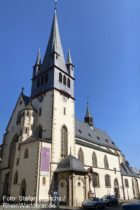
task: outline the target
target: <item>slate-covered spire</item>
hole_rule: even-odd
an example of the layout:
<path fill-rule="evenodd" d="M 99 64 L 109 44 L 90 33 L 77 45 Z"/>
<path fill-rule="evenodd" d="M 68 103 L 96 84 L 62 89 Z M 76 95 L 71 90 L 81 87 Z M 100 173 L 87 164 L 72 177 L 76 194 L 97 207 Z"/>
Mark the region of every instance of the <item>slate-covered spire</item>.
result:
<path fill-rule="evenodd" d="M 87 123 L 91 126 L 93 127 L 93 119 L 91 114 L 89 110 L 89 103 L 87 101 L 87 107 L 86 114 L 84 119 L 85 123 Z"/>
<path fill-rule="evenodd" d="M 65 63 L 64 55 L 62 46 L 61 41 L 59 30 L 57 15 L 57 12 L 55 7 L 55 10 L 53 20 L 51 31 L 48 44 L 45 55 L 44 57 L 42 66 L 43 70 L 45 70 L 49 69 L 49 68 L 54 66 L 54 65 L 58 67 L 64 71 L 67 72 L 67 69 Z"/>
<path fill-rule="evenodd" d="M 37 54 L 37 56 L 36 61 L 34 66 L 33 69 L 33 77 L 34 77 L 39 73 L 41 66 L 41 60 L 40 47 Z"/>

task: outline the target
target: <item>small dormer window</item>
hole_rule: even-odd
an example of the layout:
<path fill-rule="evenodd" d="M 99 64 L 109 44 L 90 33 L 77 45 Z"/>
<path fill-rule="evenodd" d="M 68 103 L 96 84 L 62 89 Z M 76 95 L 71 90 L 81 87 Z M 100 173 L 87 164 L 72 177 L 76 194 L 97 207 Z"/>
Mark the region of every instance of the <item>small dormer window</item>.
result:
<path fill-rule="evenodd" d="M 108 139 L 105 139 L 106 142 L 109 142 Z"/>
<path fill-rule="evenodd" d="M 56 59 L 58 59 L 58 55 L 56 53 Z"/>
<path fill-rule="evenodd" d="M 79 130 L 79 133 L 83 133 L 82 132 L 79 128 L 78 132 Z"/>
<path fill-rule="evenodd" d="M 89 132 L 88 136 L 91 138 L 91 134 Z"/>

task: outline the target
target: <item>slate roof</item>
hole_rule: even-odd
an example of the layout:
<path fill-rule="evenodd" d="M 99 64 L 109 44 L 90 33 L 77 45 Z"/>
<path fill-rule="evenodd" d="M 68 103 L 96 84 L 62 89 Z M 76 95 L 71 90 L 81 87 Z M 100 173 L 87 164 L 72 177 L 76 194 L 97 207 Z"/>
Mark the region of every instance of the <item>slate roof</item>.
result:
<path fill-rule="evenodd" d="M 119 148 L 117 146 L 112 140 L 107 133 L 99 129 L 94 127 L 92 129 L 87 123 L 80 121 L 76 120 L 75 123 L 75 134 L 76 138 L 78 138 L 86 141 L 92 143 L 103 146 L 108 147 L 112 149 L 118 150 L 119 152 Z"/>
<path fill-rule="evenodd" d="M 87 172 L 84 167 L 80 160 L 76 158 L 70 154 L 70 155 L 67 156 L 67 157 L 60 161 L 60 162 L 57 167 L 56 172 L 69 172 L 71 171 L 76 172 L 87 173 Z"/>
<path fill-rule="evenodd" d="M 126 161 L 120 164 L 121 174 L 125 176 L 139 177 L 138 176 L 138 175 L 129 164 L 128 161 Z"/>

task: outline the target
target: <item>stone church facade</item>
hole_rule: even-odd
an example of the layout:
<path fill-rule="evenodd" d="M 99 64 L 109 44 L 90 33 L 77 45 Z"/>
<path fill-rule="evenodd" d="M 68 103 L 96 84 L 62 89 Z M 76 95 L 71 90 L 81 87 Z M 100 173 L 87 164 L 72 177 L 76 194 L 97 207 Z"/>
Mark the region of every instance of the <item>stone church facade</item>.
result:
<path fill-rule="evenodd" d="M 140 171 L 131 167 L 120 150 L 107 133 L 95 127 L 88 105 L 84 121 L 79 121 L 75 119 L 75 104 L 74 87 L 75 79 L 74 75 L 75 67 L 72 62 L 70 51 L 68 51 L 67 61 L 65 61 L 59 30 L 57 15 L 55 10 L 51 31 L 46 52 L 42 62 L 39 51 L 33 70 L 31 97 L 26 96 L 22 90 L 8 124 L 3 138 L 3 142 L 0 148 L 0 199 L 2 200 L 3 195 L 10 195 L 18 198 L 19 195 L 36 197 L 36 202 L 45 201 L 47 202 L 54 191 L 58 192 L 61 198 L 61 202 L 73 206 L 80 206 L 83 201 L 88 198 L 94 196 L 100 197 L 110 194 L 115 194 L 121 199 L 127 199 L 140 198 Z"/>

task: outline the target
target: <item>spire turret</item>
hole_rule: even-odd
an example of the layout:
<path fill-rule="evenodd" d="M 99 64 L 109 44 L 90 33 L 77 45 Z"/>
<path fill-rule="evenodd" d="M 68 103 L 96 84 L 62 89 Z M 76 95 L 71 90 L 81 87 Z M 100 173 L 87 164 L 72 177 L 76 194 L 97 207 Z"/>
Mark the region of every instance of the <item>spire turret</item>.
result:
<path fill-rule="evenodd" d="M 41 60 L 40 47 L 37 54 L 37 56 L 36 61 L 34 66 L 33 69 L 33 77 L 34 77 L 39 73 L 41 66 Z"/>
<path fill-rule="evenodd" d="M 74 76 L 74 65 L 73 65 L 71 56 L 70 49 L 68 49 L 67 62 L 66 63 L 68 74 L 72 76 L 73 78 Z"/>
<path fill-rule="evenodd" d="M 93 118 L 89 110 L 89 103 L 87 101 L 87 107 L 86 114 L 84 119 L 85 123 L 86 123 L 93 127 Z"/>

